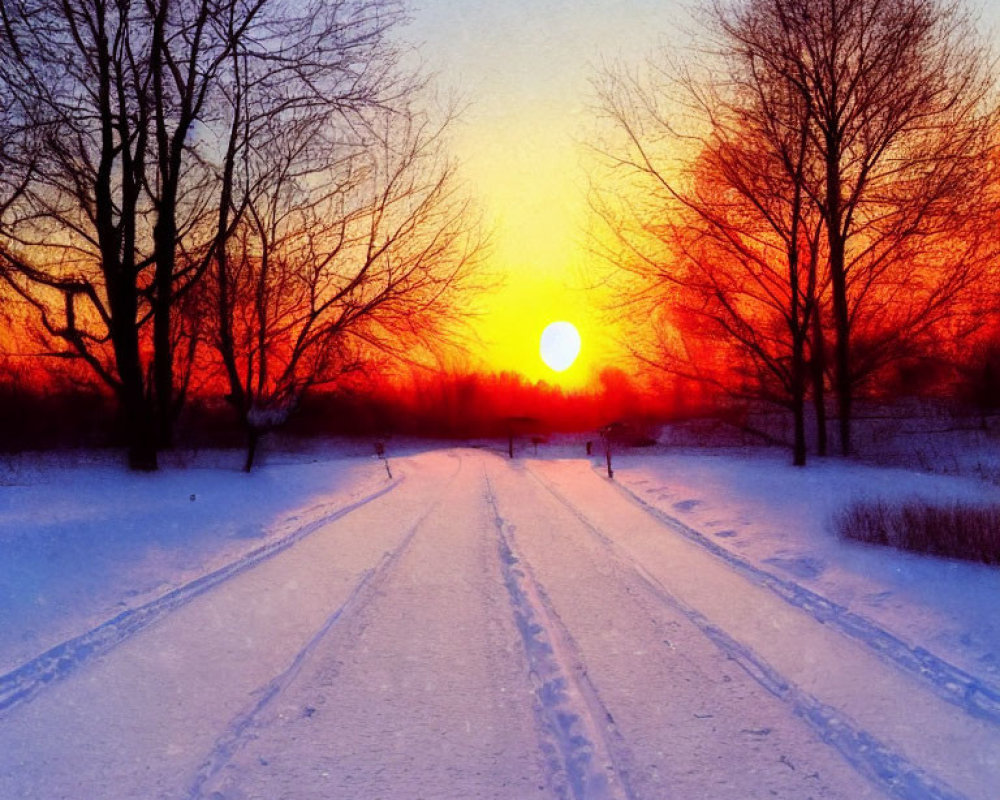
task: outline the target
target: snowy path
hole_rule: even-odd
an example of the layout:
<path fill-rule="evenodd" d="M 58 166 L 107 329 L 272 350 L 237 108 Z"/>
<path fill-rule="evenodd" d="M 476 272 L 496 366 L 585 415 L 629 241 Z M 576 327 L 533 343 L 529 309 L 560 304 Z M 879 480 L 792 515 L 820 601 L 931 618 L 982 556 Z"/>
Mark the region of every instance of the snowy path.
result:
<path fill-rule="evenodd" d="M 477 451 L 445 451 L 410 457 L 394 464 L 404 481 L 256 561 L 248 561 L 77 664 L 56 682 L 37 680 L 29 697 L 0 713 L 0 797 L 25 798 L 463 798 L 630 800 L 672 798 L 875 798 L 987 800 L 1000 784 L 1000 726 L 947 696 L 939 687 L 808 608 L 789 601 L 755 575 L 687 538 L 581 462 L 512 462 Z"/>
<path fill-rule="evenodd" d="M 1000 727 L 974 713 L 975 705 L 957 706 L 939 692 L 933 682 L 917 677 L 860 636 L 848 635 L 842 626 L 827 625 L 823 615 L 787 599 L 760 579 L 655 521 L 646 508 L 627 499 L 617 486 L 596 479 L 588 464 L 537 464 L 533 469 L 543 484 L 588 527 L 595 540 L 628 565 L 638 582 L 665 607 L 679 611 L 724 653 L 786 705 L 862 774 L 891 795 L 906 798 L 993 798 L 1000 783 Z"/>
<path fill-rule="evenodd" d="M 506 528 L 544 587 L 549 605 L 556 610 L 574 645 L 573 672 L 595 689 L 608 713 L 606 730 L 618 746 L 619 769 L 626 771 L 635 798 L 710 798 L 740 800 L 751 797 L 822 798 L 882 797 L 850 768 L 676 609 L 664 605 L 647 587 L 631 562 L 617 553 L 576 513 L 531 476 L 535 466 L 523 469 L 494 465 L 491 479 L 501 499 L 498 505 Z M 579 496 L 603 495 L 604 481 L 585 464 L 552 464 L 554 472 L 570 467 Z M 628 514 L 629 504 L 618 502 L 611 514 Z"/>
<path fill-rule="evenodd" d="M 1000 684 L 972 674 L 919 645 L 911 645 L 889 630 L 810 589 L 759 566 L 711 540 L 708 535 L 689 526 L 649 504 L 640 496 L 628 490 L 636 502 L 652 515 L 700 546 L 727 562 L 738 572 L 752 581 L 766 587 L 790 604 L 801 609 L 823 624 L 831 627 L 867 646 L 883 658 L 927 683 L 928 687 L 944 699 L 971 714 L 1000 725 Z M 771 559 L 772 563 L 781 559 Z"/>

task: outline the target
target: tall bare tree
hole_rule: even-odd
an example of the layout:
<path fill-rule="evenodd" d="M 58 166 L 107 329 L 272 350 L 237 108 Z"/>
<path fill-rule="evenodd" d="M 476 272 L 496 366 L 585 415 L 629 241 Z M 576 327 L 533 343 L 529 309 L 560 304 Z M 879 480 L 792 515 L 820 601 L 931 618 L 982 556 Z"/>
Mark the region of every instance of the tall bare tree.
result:
<path fill-rule="evenodd" d="M 127 426 L 132 466 L 143 468 L 155 466 L 151 419 L 147 409 L 139 338 L 140 312 L 140 275 L 146 256 L 138 247 L 146 221 L 141 205 L 148 116 L 141 85 L 142 53 L 131 39 L 127 8 L 104 2 L 63 4 L 39 0 L 5 4 L 0 42 L 0 78 L 13 115 L 19 120 L 21 141 L 33 136 L 39 144 L 37 166 L 20 202 L 6 209 L 2 231 L 9 283 L 38 311 L 42 325 L 61 345 L 59 355 L 81 357 L 118 395 Z"/>
<path fill-rule="evenodd" d="M 774 75 L 735 70 L 726 77 L 727 94 L 689 75 L 680 79 L 691 108 L 703 120 L 702 133 L 688 140 L 689 161 L 681 168 L 676 163 L 677 148 L 664 146 L 666 142 L 684 145 L 662 112 L 669 100 L 658 85 L 649 85 L 622 72 L 608 74 L 601 87 L 602 106 L 622 138 L 622 144 L 604 155 L 617 170 L 626 169 L 632 185 L 659 206 L 648 219 L 649 204 L 634 223 L 613 214 L 614 204 L 606 203 L 602 209 L 625 250 L 611 250 L 613 260 L 647 286 L 664 287 L 639 301 L 671 306 L 667 315 L 676 331 L 653 356 L 677 376 L 713 381 L 728 392 L 761 394 L 791 409 L 793 420 L 793 461 L 798 466 L 806 463 L 805 407 L 809 385 L 809 351 L 819 294 L 822 221 L 810 200 L 806 186 L 809 163 L 809 121 L 804 104 Z M 709 363 L 702 351 L 691 343 L 684 328 L 693 328 L 727 354 L 725 366 Z"/>
<path fill-rule="evenodd" d="M 852 403 L 856 382 L 865 375 L 852 351 L 852 336 L 864 317 L 870 322 L 889 311 L 895 318 L 868 351 L 886 351 L 890 340 L 914 333 L 948 312 L 952 300 L 977 280 L 986 240 L 982 226 L 993 175 L 991 154 L 996 145 L 997 117 L 992 97 L 993 66 L 960 2 L 945 0 L 752 0 L 737 4 L 716 3 L 711 12 L 728 55 L 742 60 L 747 70 L 763 69 L 789 85 L 808 109 L 815 160 L 811 168 L 810 192 L 825 221 L 835 337 L 834 368 L 841 451 L 850 452 Z"/>
<path fill-rule="evenodd" d="M 344 116 L 390 102 L 409 85 L 395 70 L 395 53 L 388 41 L 388 31 L 402 19 L 400 5 L 392 0 L 308 0 L 294 4 L 272 0 L 172 0 L 144 0 L 154 23 L 150 52 L 157 183 L 155 202 L 153 304 L 154 382 L 161 442 L 169 441 L 175 402 L 174 358 L 171 335 L 174 295 L 183 294 L 208 265 L 217 240 L 205 237 L 213 246 L 197 250 L 182 234 L 183 188 L 194 170 L 191 158 L 186 158 L 191 136 L 210 138 L 209 131 L 230 119 L 230 131 L 242 122 L 241 146 L 263 148 L 264 142 L 245 141 L 249 137 L 268 139 L 267 127 L 277 120 L 288 121 L 292 112 L 332 113 Z M 231 197 L 226 157 L 212 160 L 211 209 L 224 209 Z M 239 115 L 240 101 L 232 92 L 245 94 L 245 109 L 257 105 L 251 114 Z M 212 157 L 204 146 L 194 152 L 200 160 Z M 193 249 L 199 257 L 178 259 L 179 243 L 188 257 Z"/>
<path fill-rule="evenodd" d="M 749 0 L 738 3 L 716 2 L 704 10 L 714 55 L 697 70 L 652 64 L 643 78 L 613 78 L 606 86 L 602 102 L 623 139 L 610 151 L 615 168 L 627 170 L 647 192 L 645 201 L 618 200 L 635 222 L 613 221 L 628 241 L 615 258 L 654 275 L 643 290 L 651 297 L 665 276 L 682 277 L 705 298 L 705 313 L 723 327 L 726 337 L 750 347 L 761 361 L 769 329 L 765 312 L 773 291 L 760 291 L 763 264 L 754 264 L 745 251 L 762 247 L 761 225 L 786 244 L 783 257 L 789 265 L 811 263 L 814 274 L 803 280 L 786 271 L 779 306 L 796 312 L 780 338 L 792 350 L 790 395 L 800 395 L 800 352 L 808 349 L 814 400 L 822 417 L 826 338 L 834 342 L 833 370 L 842 450 L 849 453 L 852 400 L 858 387 L 917 341 L 956 331 L 960 312 L 996 250 L 987 233 L 995 216 L 997 110 L 991 99 L 992 67 L 958 4 L 924 0 Z M 735 278 L 729 260 L 704 250 L 705 235 L 687 236 L 702 249 L 669 243 L 664 234 L 691 212 L 746 265 Z M 692 179 L 707 161 L 715 163 L 715 193 L 707 196 Z M 753 295 L 756 307 L 722 302 L 725 295 Z M 702 262 L 702 284 L 691 280 L 690 264 Z M 799 220 L 794 238 L 788 220 Z"/>
<path fill-rule="evenodd" d="M 404 106 L 351 117 L 349 129 L 336 109 L 320 107 L 277 116 L 261 123 L 270 130 L 266 147 L 245 150 L 241 167 L 249 193 L 235 202 L 243 210 L 233 234 L 218 254 L 214 280 L 216 322 L 215 343 L 225 367 L 229 395 L 248 436 L 246 470 L 251 470 L 260 434 L 282 423 L 311 387 L 330 383 L 381 353 L 403 358 L 455 320 L 456 301 L 470 278 L 479 247 L 467 202 L 457 194 L 451 169 L 442 159 L 440 133 L 426 117 Z"/>
<path fill-rule="evenodd" d="M 229 205 L 231 175 L 222 166 L 225 150 L 215 135 L 230 107 L 232 59 L 254 64 L 253 74 L 261 81 L 295 68 L 304 77 L 337 73 L 341 80 L 320 82 L 329 103 L 376 103 L 394 90 L 379 83 L 387 75 L 385 34 L 399 19 L 399 6 L 389 0 L 307 0 L 294 4 L 269 0 L 14 0 L 4 3 L 0 39 L 0 84 L 21 138 L 39 143 L 30 182 L 0 218 L 0 244 L 10 285 L 34 306 L 59 355 L 83 359 L 100 379 L 116 392 L 125 422 L 131 467 L 154 470 L 158 445 L 167 443 L 179 395 L 174 376 L 174 300 L 192 289 L 213 258 L 220 232 L 208 221 Z"/>

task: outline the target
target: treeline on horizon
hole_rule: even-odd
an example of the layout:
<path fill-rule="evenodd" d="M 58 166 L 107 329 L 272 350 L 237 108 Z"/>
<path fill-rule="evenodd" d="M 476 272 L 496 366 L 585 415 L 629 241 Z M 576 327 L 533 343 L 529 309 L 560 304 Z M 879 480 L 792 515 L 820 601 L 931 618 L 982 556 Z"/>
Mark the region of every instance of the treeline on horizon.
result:
<path fill-rule="evenodd" d="M 619 369 L 607 368 L 588 389 L 567 390 L 544 382 L 532 382 L 517 373 L 436 373 L 423 371 L 390 381 L 355 376 L 336 389 L 317 390 L 308 395 L 281 429 L 294 437 L 360 436 L 383 441 L 397 435 L 454 439 L 548 436 L 555 433 L 592 433 L 596 438 L 609 423 L 625 421 L 641 428 L 671 419 L 725 413 L 717 401 L 696 385 L 655 390 L 637 382 Z M 95 382 L 70 382 L 55 374 L 44 381 L 22 375 L 0 362 L 0 451 L 122 445 L 126 436 L 114 397 Z M 233 414 L 230 404 L 216 391 L 190 395 L 176 425 L 175 445 L 189 448 L 245 445 L 245 431 Z"/>
<path fill-rule="evenodd" d="M 339 388 L 313 391 L 280 429 L 292 437 L 363 437 L 374 442 L 405 436 L 460 440 L 483 438 L 503 439 L 513 434 L 518 440 L 545 439 L 554 433 L 583 433 L 598 441 L 602 430 L 613 423 L 624 423 L 633 431 L 654 435 L 659 425 L 694 420 L 714 420 L 750 434 L 754 441 L 775 443 L 787 437 L 788 431 L 756 428 L 752 418 L 775 407 L 751 392 L 741 395 L 697 381 L 670 381 L 654 373 L 641 382 L 619 368 L 606 368 L 589 388 L 569 390 L 543 382 L 532 382 L 517 373 L 421 372 L 389 382 L 356 376 Z M 68 380 L 58 372 L 41 380 L 0 359 L 0 452 L 126 446 L 127 437 L 114 396 L 94 381 Z M 1000 411 L 1000 349 L 979 352 L 965 363 L 904 364 L 875 390 L 858 397 L 883 406 L 918 399 L 945 405 L 961 425 L 992 429 L 993 419 Z M 192 393 L 178 418 L 174 446 L 189 449 L 246 446 L 245 430 L 219 391 Z"/>

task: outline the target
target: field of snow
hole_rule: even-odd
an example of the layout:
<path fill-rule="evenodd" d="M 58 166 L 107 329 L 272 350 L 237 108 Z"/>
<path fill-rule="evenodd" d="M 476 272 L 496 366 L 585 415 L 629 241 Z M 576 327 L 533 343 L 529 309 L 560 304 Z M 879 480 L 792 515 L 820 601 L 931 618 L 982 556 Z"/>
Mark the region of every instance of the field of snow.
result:
<path fill-rule="evenodd" d="M 829 600 L 887 626 L 910 641 L 928 644 L 957 663 L 1000 684 L 1000 620 L 995 611 L 1000 605 L 1000 571 L 993 567 L 894 551 L 839 539 L 833 532 L 833 513 L 854 500 L 877 499 L 896 500 L 921 499 L 933 502 L 1000 502 L 1000 486 L 980 480 L 890 467 L 876 467 L 830 459 L 816 461 L 805 470 L 791 467 L 785 453 L 763 450 L 756 452 L 686 452 L 616 458 L 615 477 L 642 503 L 686 525 L 705 540 L 757 568 L 820 593 Z"/>
<path fill-rule="evenodd" d="M 337 444 L 270 458 L 258 473 L 241 475 L 238 454 L 213 453 L 182 459 L 155 475 L 131 475 L 102 457 L 19 457 L 0 467 L 0 797 L 35 798 L 649 798 L 995 798 L 1000 772 L 1000 570 L 838 541 L 829 522 L 836 508 L 861 497 L 1000 500 L 1000 487 L 978 479 L 827 460 L 797 471 L 780 451 L 659 448 L 615 455 L 615 482 L 603 475 L 603 461 L 570 440 L 504 458 L 502 444 L 457 448 L 390 447 L 392 479 L 369 446 Z"/>
<path fill-rule="evenodd" d="M 0 459 L 0 663 L 3 672 L 73 635 L 86 631 L 121 612 L 133 608 L 291 534 L 383 486 L 386 480 L 385 469 L 371 458 L 343 455 L 352 448 L 342 447 L 330 452 L 308 456 L 276 456 L 250 476 L 239 472 L 240 454 L 211 452 L 188 458 L 177 457 L 157 474 L 135 474 L 121 468 L 118 454 L 26 455 Z"/>

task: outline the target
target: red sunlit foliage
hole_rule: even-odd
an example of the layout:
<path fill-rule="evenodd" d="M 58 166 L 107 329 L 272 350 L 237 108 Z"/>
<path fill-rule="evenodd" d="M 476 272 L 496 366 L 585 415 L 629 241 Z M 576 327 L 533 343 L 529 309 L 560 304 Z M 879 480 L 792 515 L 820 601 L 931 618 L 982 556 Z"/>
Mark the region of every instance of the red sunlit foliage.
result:
<path fill-rule="evenodd" d="M 640 383 L 620 368 L 605 368 L 591 388 L 572 391 L 541 382 L 534 383 L 515 373 L 438 373 L 423 371 L 387 380 L 364 370 L 344 376 L 335 387 L 318 389 L 307 394 L 286 428 L 291 435 L 337 435 L 382 437 L 395 434 L 457 439 L 507 436 L 513 426 L 519 439 L 563 432 L 594 432 L 612 421 L 625 420 L 649 431 L 660 420 L 711 413 L 715 407 L 703 386 L 676 381 L 652 385 Z M 0 451 L 66 445 L 107 445 L 122 440 L 116 424 L 114 397 L 80 369 L 80 380 L 69 382 L 59 373 L 32 372 L 9 359 L 0 363 Z M 177 439 L 181 446 L 240 446 L 246 434 L 224 397 L 225 387 L 220 377 L 196 380 L 178 424 Z"/>
<path fill-rule="evenodd" d="M 930 391 L 947 383 L 959 350 L 997 309 L 988 287 L 996 281 L 1000 129 L 993 67 L 960 5 L 912 0 L 847 0 L 833 5 L 822 0 L 751 0 L 706 9 L 708 46 L 701 62 L 674 69 L 654 57 L 644 70 L 610 69 L 599 87 L 610 139 L 602 145 L 607 176 L 598 192 L 598 208 L 618 242 L 605 253 L 616 269 L 628 275 L 633 306 L 657 325 L 645 361 L 669 371 L 698 378 L 721 389 L 791 409 L 795 427 L 794 464 L 806 464 L 805 410 L 809 399 L 817 422 L 817 451 L 826 454 L 826 407 L 835 405 L 840 452 L 850 454 L 853 400 L 890 391 Z"/>
<path fill-rule="evenodd" d="M 687 397 L 675 391 L 656 391 L 638 384 L 622 371 L 613 368 L 603 371 L 598 385 L 590 389 L 571 391 L 541 382 L 533 383 L 514 373 L 418 374 L 396 383 L 374 384 L 356 378 L 349 390 L 331 394 L 314 394 L 304 405 L 292 429 L 345 433 L 426 435 L 445 438 L 505 437 L 513 424 L 527 434 L 594 431 L 613 420 L 651 421 L 706 411 L 701 395 Z"/>

